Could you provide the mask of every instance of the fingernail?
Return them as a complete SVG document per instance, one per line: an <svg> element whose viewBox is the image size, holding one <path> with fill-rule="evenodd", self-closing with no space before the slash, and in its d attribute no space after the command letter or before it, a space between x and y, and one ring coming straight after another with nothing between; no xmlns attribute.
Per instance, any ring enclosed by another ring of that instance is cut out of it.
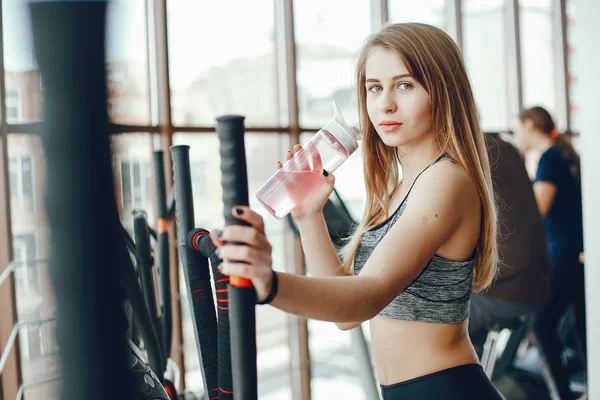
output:
<svg viewBox="0 0 600 400"><path fill-rule="evenodd" d="M242 209L235 207L234 210L237 215L242 215L244 213L243 209Z"/></svg>
<svg viewBox="0 0 600 400"><path fill-rule="evenodd" d="M324 168L323 170L323 174L326 178L327 176L328 178L329 174Z"/></svg>
<svg viewBox="0 0 600 400"><path fill-rule="evenodd" d="M217 248L215 251L215 255L220 258L220 248Z"/></svg>
<svg viewBox="0 0 600 400"><path fill-rule="evenodd" d="M221 236L222 238L223 232L222 230L216 230L215 235L216 233L216 236L220 238Z"/></svg>

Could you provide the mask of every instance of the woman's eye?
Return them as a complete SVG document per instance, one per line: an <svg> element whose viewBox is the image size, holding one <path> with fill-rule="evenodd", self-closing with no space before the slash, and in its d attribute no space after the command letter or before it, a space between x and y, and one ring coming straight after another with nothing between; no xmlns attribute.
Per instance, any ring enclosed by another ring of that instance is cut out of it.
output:
<svg viewBox="0 0 600 400"><path fill-rule="evenodd" d="M398 88L402 89L403 90L409 90L413 88L414 87L411 83L403 82L404 83L399 83Z"/></svg>
<svg viewBox="0 0 600 400"><path fill-rule="evenodd" d="M382 89L381 86L377 85L372 85L374 86L371 86L367 89L371 92L377 92L381 90Z"/></svg>

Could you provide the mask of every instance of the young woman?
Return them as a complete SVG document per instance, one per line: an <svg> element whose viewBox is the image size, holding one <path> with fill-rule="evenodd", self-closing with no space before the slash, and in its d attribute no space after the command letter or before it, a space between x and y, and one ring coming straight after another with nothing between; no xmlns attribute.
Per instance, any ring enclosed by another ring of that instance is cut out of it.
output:
<svg viewBox="0 0 600 400"><path fill-rule="evenodd" d="M350 329L369 319L376 367L384 399L501 399L479 365L467 332L470 292L488 287L495 274L497 266L496 215L487 154L466 70L458 48L448 35L434 27L422 24L397 24L388 26L367 41L359 56L357 83L367 199L364 217L339 260L328 234L321 210L333 189L335 179L323 170L322 186L292 212L300 231L310 277L272 271L271 247L265 235L262 217L245 207L237 207L231 212L251 226L229 226L213 233L212 238L223 260L222 273L252 279L259 301L300 316L335 322L342 329ZM398 164L403 168L400 182ZM242 245L224 244L231 241Z"/></svg>
<svg viewBox="0 0 600 400"><path fill-rule="evenodd" d="M574 305L577 333L581 342L580 357L584 366L586 350L584 275L583 265L579 263L579 255L583 250L581 187L579 168L579 156L567 140L557 134L553 120L549 113L540 106L524 110L520 115L520 125L516 132L517 144L521 151L537 150L542 154L538 164L534 185L534 192L539 212L543 218L550 260L550 295L548 301L536 317L534 328L537 341L553 379L551 390L558 393L561 399L570 399L575 398L569 388L569 373L562 365L560 357L562 347L557 336L558 324L570 305Z"/></svg>

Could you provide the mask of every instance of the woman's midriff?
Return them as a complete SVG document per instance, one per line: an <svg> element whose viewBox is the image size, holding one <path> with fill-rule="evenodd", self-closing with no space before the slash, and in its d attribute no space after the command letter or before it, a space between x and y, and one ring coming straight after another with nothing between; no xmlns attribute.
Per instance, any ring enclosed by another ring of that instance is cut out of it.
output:
<svg viewBox="0 0 600 400"><path fill-rule="evenodd" d="M390 385L449 368L461 365L479 362L468 335L467 328L467 321L456 324L441 324L411 321L396 320L378 316L370 321L371 340L378 379L382 385Z"/></svg>

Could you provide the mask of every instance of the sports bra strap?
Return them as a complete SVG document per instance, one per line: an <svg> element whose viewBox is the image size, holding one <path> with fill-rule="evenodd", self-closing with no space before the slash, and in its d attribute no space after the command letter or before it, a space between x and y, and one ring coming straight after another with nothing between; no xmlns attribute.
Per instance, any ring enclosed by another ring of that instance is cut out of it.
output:
<svg viewBox="0 0 600 400"><path fill-rule="evenodd" d="M415 178L411 184L411 185L404 198L401 204L405 202L411 192L412 189L414 185L418 179L421 175L423 173L433 165L442 160L446 158L447 158L453 162L452 158L451 158L444 153L438 157L434 162L430 164L421 171Z"/></svg>

